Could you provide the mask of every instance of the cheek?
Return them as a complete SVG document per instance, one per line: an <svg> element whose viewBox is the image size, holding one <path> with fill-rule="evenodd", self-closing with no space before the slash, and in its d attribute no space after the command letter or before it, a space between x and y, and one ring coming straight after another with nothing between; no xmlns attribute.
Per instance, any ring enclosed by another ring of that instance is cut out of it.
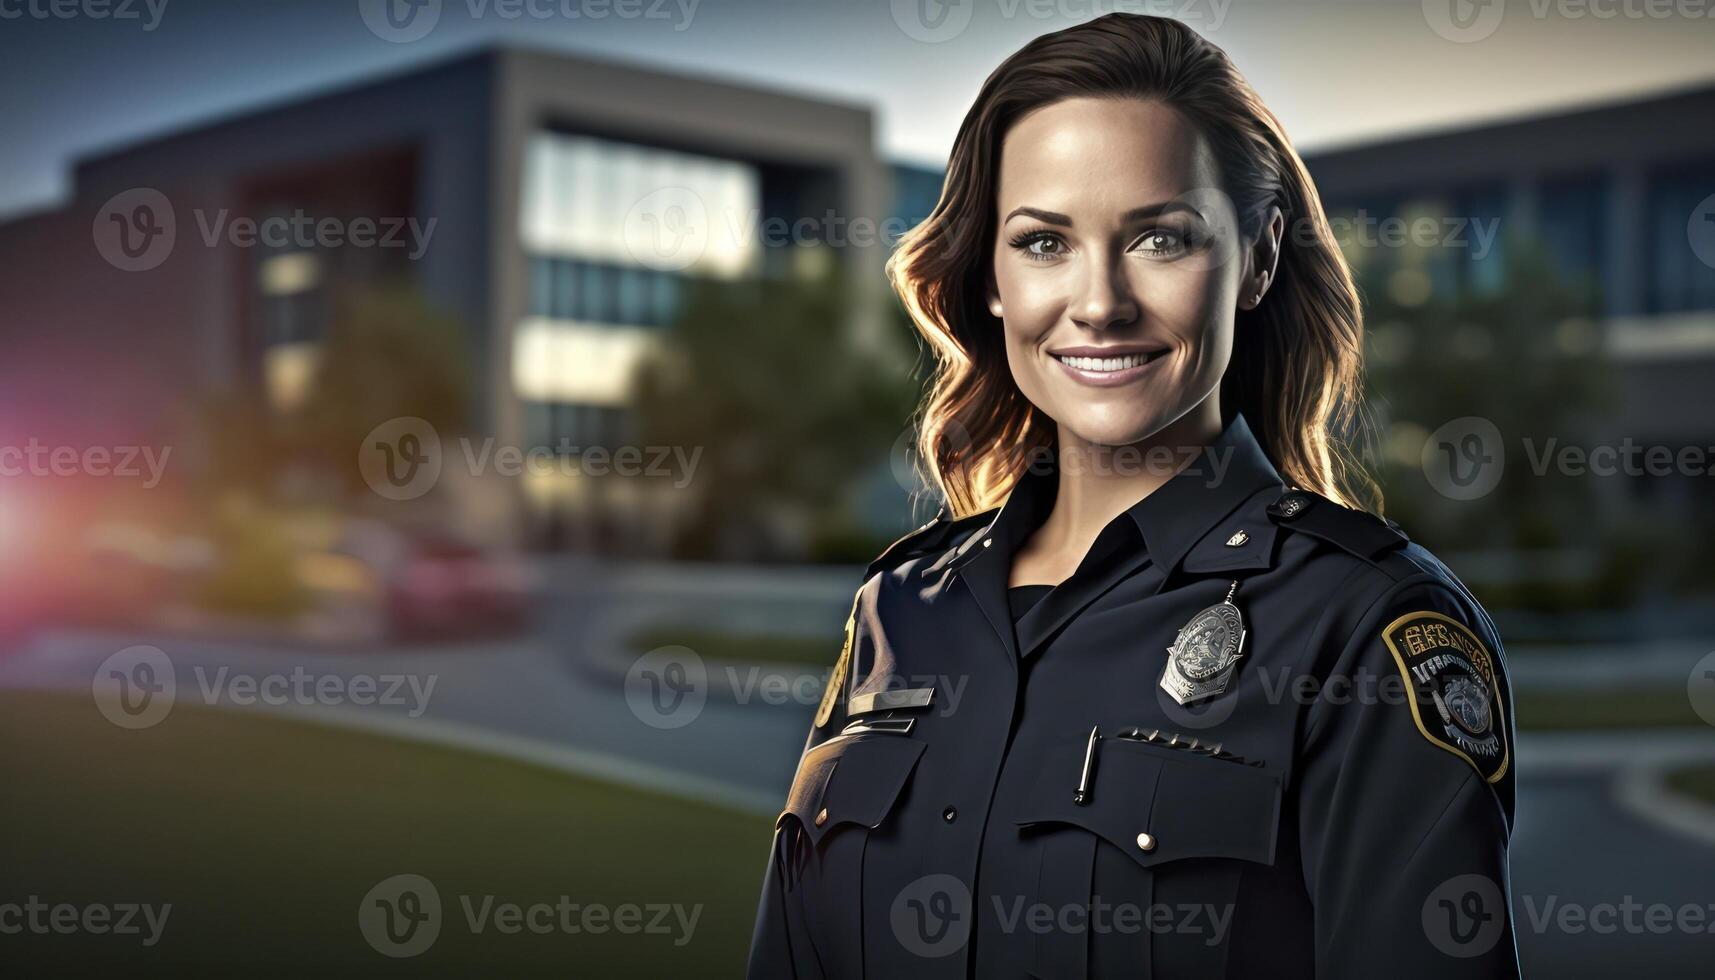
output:
<svg viewBox="0 0 1715 980"><path fill-rule="evenodd" d="M1052 270L1024 270L1024 274L997 272L997 283L1004 311L1003 324L1005 344L1009 360L1016 375L1039 369L1035 355L1047 341L1062 318L1066 300Z"/></svg>
<svg viewBox="0 0 1715 980"><path fill-rule="evenodd" d="M1135 279L1145 324L1148 328L1168 334L1177 339L1183 347L1202 350L1225 346L1230 343L1235 287L1222 270L1164 269L1146 272Z"/></svg>

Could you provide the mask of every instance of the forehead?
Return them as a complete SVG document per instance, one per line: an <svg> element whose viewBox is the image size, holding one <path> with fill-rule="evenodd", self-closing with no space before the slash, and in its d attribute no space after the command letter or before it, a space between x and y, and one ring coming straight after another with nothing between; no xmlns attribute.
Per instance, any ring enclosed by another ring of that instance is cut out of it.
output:
<svg viewBox="0 0 1715 980"><path fill-rule="evenodd" d="M1021 204L1074 214L1078 211L1124 209L1168 200L1193 189L1217 186L1219 169L1206 139L1180 112L1159 101L1130 98L1074 98L1032 110L1011 127L1002 141L996 206L1002 216Z"/></svg>

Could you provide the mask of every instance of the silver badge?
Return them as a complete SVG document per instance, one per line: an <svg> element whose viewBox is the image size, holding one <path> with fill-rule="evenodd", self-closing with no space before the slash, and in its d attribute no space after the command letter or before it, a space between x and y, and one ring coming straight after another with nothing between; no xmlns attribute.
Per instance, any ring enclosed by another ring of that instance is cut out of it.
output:
<svg viewBox="0 0 1715 980"><path fill-rule="evenodd" d="M1160 680L1160 687L1181 706L1224 693L1242 653L1246 634L1239 609L1231 602L1239 583L1235 580L1222 602L1202 610L1178 631L1174 644L1168 648L1169 657Z"/></svg>

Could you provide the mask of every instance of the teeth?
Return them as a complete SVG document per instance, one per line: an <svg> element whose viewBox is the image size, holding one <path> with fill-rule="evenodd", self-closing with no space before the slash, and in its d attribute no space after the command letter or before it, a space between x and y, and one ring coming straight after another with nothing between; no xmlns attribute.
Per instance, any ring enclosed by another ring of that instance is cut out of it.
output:
<svg viewBox="0 0 1715 980"><path fill-rule="evenodd" d="M1136 367L1154 358L1152 354L1130 354L1116 357L1100 358L1057 355L1058 359L1070 367L1081 370L1096 372L1113 372Z"/></svg>

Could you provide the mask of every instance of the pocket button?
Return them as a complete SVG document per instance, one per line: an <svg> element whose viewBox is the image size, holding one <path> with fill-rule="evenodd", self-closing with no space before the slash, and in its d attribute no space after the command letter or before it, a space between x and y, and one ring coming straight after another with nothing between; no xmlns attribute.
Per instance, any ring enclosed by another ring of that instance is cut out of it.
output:
<svg viewBox="0 0 1715 980"><path fill-rule="evenodd" d="M1137 846L1144 852L1153 852L1157 845L1156 838L1151 834L1147 832L1142 832L1137 835L1136 840Z"/></svg>

